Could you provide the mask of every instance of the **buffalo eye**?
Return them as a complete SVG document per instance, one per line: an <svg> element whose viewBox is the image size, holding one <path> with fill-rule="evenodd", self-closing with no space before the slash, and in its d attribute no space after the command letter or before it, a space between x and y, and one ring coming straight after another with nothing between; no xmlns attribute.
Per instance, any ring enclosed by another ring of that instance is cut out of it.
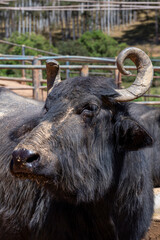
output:
<svg viewBox="0 0 160 240"><path fill-rule="evenodd" d="M83 119L90 118L94 117L95 116L99 113L99 107L95 104L87 104L81 109L80 114L82 115Z"/></svg>

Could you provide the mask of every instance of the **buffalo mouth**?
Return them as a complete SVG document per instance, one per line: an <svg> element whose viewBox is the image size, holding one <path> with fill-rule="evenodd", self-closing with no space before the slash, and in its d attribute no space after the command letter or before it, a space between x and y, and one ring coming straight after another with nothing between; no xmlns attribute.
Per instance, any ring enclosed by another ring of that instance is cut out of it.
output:
<svg viewBox="0 0 160 240"><path fill-rule="evenodd" d="M55 184L54 180L52 180L49 178L43 175L38 175L31 173L20 172L16 173L10 169L11 172L14 177L24 180L27 179L34 181L38 182L36 183L40 185L52 184L56 185Z"/></svg>
<svg viewBox="0 0 160 240"><path fill-rule="evenodd" d="M47 190L53 195L55 200L64 200L71 203L76 203L76 193L66 192L63 190L62 189L56 180L50 178L43 175L39 175L31 173L21 172L15 173L12 168L12 164L10 164L10 170L13 176L21 180L25 180L27 179L37 183L40 186L38 187L43 187Z"/></svg>
<svg viewBox="0 0 160 240"><path fill-rule="evenodd" d="M23 180L27 179L32 180L37 182L37 184L45 185L46 184L52 184L57 185L56 181L55 180L48 177L42 174L39 174L33 171L26 171L25 167L23 170L23 168L18 169L18 172L17 169L15 169L13 162L13 160L11 160L10 165L10 170L11 174L15 177Z"/></svg>

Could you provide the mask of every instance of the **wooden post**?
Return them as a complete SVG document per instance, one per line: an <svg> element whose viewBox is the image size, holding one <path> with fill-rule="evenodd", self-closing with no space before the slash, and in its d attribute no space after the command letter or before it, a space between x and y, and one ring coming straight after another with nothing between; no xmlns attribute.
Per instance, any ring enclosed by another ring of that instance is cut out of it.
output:
<svg viewBox="0 0 160 240"><path fill-rule="evenodd" d="M83 65L81 71L81 76L85 77L89 76L89 70L88 65Z"/></svg>
<svg viewBox="0 0 160 240"><path fill-rule="evenodd" d="M116 70L115 68L115 82L118 88L121 88L122 80L122 75L117 68ZM117 60L117 57L115 57L115 60Z"/></svg>
<svg viewBox="0 0 160 240"><path fill-rule="evenodd" d="M118 81L119 75L118 77L119 73L119 72L117 68L115 70L115 82L117 87L118 87L118 83L119 79ZM117 60L117 57L115 57L115 60ZM117 67L116 63L115 64Z"/></svg>
<svg viewBox="0 0 160 240"><path fill-rule="evenodd" d="M39 79L41 82L42 78L43 80L42 69L37 70L39 71ZM41 65L41 60L38 60L38 65ZM42 55L38 55L38 58L42 57L40 56Z"/></svg>
<svg viewBox="0 0 160 240"><path fill-rule="evenodd" d="M118 87L118 69L115 69L115 82Z"/></svg>
<svg viewBox="0 0 160 240"><path fill-rule="evenodd" d="M115 82L118 88L121 88L122 80L122 75L117 68L115 71Z"/></svg>
<svg viewBox="0 0 160 240"><path fill-rule="evenodd" d="M39 86L41 86L41 81L43 78L42 69L38 69L39 73ZM43 100L43 93L44 89L40 89L41 100ZM38 60L38 65L41 65L41 60ZM38 55L38 57L41 57L41 55ZM40 101L40 98L39 99Z"/></svg>
<svg viewBox="0 0 160 240"><path fill-rule="evenodd" d="M118 70L118 88L121 88L122 80L122 75Z"/></svg>
<svg viewBox="0 0 160 240"><path fill-rule="evenodd" d="M39 90L40 84L40 73L39 69L33 69L32 72L33 86L34 86L33 93L33 98L37 100L40 100L40 88ZM33 65L40 65L40 60L39 62L38 57L35 57L33 61Z"/></svg>

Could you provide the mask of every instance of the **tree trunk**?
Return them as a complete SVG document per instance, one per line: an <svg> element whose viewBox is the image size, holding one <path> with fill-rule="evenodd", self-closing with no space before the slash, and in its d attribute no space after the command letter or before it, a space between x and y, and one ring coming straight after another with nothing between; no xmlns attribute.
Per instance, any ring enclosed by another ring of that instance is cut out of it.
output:
<svg viewBox="0 0 160 240"><path fill-rule="evenodd" d="M68 11L68 18L67 16L68 24L68 38L71 39L71 26L70 28L71 22L71 11Z"/></svg>
<svg viewBox="0 0 160 240"><path fill-rule="evenodd" d="M50 47L52 44L52 28L50 16L50 12L49 11L48 19L48 23L49 27L48 25L49 29L49 37Z"/></svg>
<svg viewBox="0 0 160 240"><path fill-rule="evenodd" d="M73 13L72 18L72 26L73 36L73 40L77 39L75 37L75 17Z"/></svg>
<svg viewBox="0 0 160 240"><path fill-rule="evenodd" d="M96 10L95 23L95 29L98 30L98 24L99 16L99 12L100 11Z"/></svg>
<svg viewBox="0 0 160 240"><path fill-rule="evenodd" d="M32 14L33 13L29 12L29 34L31 34L32 30ZM29 0L29 5L31 8L32 4L32 0Z"/></svg>
<svg viewBox="0 0 160 240"><path fill-rule="evenodd" d="M100 21L101 27L101 31L103 31L103 26L104 28L103 21L103 13L104 12L100 11Z"/></svg>
<svg viewBox="0 0 160 240"><path fill-rule="evenodd" d="M64 18L64 11L61 11L61 19L60 17L61 21L61 26L62 40L66 39L65 38L64 25L64 20L63 22Z"/></svg>
<svg viewBox="0 0 160 240"><path fill-rule="evenodd" d="M109 3L110 5L110 0L108 0L108 15L107 28L107 32L109 36L110 34L110 10Z"/></svg>
<svg viewBox="0 0 160 240"><path fill-rule="evenodd" d="M65 10L64 14L65 26L65 38L67 41L68 37L68 27L67 16L67 12Z"/></svg>
<svg viewBox="0 0 160 240"><path fill-rule="evenodd" d="M19 21L18 30L19 34L21 34L21 12L19 10L19 19L18 23Z"/></svg>
<svg viewBox="0 0 160 240"><path fill-rule="evenodd" d="M132 21L132 10L130 10L130 20L129 22L131 25Z"/></svg>
<svg viewBox="0 0 160 240"><path fill-rule="evenodd" d="M6 18L5 23L5 37L8 38L9 36L9 31L8 26L9 28L9 22L8 11L6 11L5 14L5 20Z"/></svg>
<svg viewBox="0 0 160 240"><path fill-rule="evenodd" d="M79 38L79 25L80 19L79 14L81 13L77 12L76 14L77 22L76 20L77 28L77 38Z"/></svg>
<svg viewBox="0 0 160 240"><path fill-rule="evenodd" d="M35 19L36 21L35 17L35 13L33 16L33 30L34 34L36 29L35 28Z"/></svg>
<svg viewBox="0 0 160 240"><path fill-rule="evenodd" d="M23 9L22 12L22 33L25 34L25 22L24 17L25 13ZM24 7L24 0L22 0L22 7Z"/></svg>
<svg viewBox="0 0 160 240"><path fill-rule="evenodd" d="M155 10L155 32L156 40L156 44L160 43L159 42L158 29L158 10Z"/></svg>
<svg viewBox="0 0 160 240"><path fill-rule="evenodd" d="M107 20L106 22L107 16L107 12L108 11L104 10L104 30L106 33L107 25ZM107 2L108 1L104 0L104 3L107 4Z"/></svg>

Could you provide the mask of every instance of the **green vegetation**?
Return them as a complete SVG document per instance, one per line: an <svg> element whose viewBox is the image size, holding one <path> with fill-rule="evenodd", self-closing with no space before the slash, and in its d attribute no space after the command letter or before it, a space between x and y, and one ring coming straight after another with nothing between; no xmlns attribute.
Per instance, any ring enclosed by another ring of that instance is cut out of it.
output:
<svg viewBox="0 0 160 240"><path fill-rule="evenodd" d="M118 44L118 42L113 38L105 34L101 31L94 31L90 32L87 32L82 35L79 40L86 48L88 51L90 56L99 57L113 57L117 56L119 52L127 46L125 43Z"/></svg>
<svg viewBox="0 0 160 240"><path fill-rule="evenodd" d="M59 41L56 46L58 49L58 53L62 55L70 55L85 56L89 56L89 53L86 47L78 40L70 40L66 41Z"/></svg>
<svg viewBox="0 0 160 240"><path fill-rule="evenodd" d="M33 33L31 35L27 34L29 33L20 35L16 32L17 33L13 33L11 37L8 39L5 40L19 45L25 45L33 48L37 48L43 50L52 52L56 53L59 51L55 47L50 45L49 40L47 40L44 36ZM0 54L21 55L22 55L22 49L20 46L16 46L5 44L0 44ZM0 72L0 76L9 76L20 77L21 75L21 70L7 69L1 69ZM31 49L25 48L25 55L35 56L40 55L47 55L47 54L39 52L36 51ZM15 61L4 61L0 63L3 64L21 64L21 62ZM30 70L26 70L26 76L30 78L32 73L32 71Z"/></svg>
<svg viewBox="0 0 160 240"><path fill-rule="evenodd" d="M21 45L25 45L30 47L39 49L56 53L59 51L54 47L50 45L49 40L48 40L43 36L42 35L33 33L30 36L28 33L19 35L17 32L13 33L11 37L5 40L7 41ZM6 44L0 44L0 53L5 54L18 55L22 55L22 51L21 47L17 46L10 45ZM25 51L25 55L29 55L33 56L40 55L47 55L31 49L26 48Z"/></svg>
<svg viewBox="0 0 160 240"><path fill-rule="evenodd" d="M101 57L113 57L117 56L119 52L127 46L125 43L122 43L118 44L118 42L113 38L105 34L101 31L97 30L98 31L87 32L82 35L78 40L71 41L71 40L65 42L61 41L57 44L58 52L63 55L75 55Z"/></svg>
<svg viewBox="0 0 160 240"><path fill-rule="evenodd" d="M25 45L34 48L61 54L62 55L77 55L82 56L107 57L113 57L117 56L119 52L127 46L125 43L118 43L115 39L111 37L99 30L97 31L85 32L78 40L58 41L55 47L49 44L49 40L44 37L44 36L33 33L30 36L28 33L19 35L17 32L12 34L12 35L7 41L17 44L21 45ZM0 44L0 54L22 55L22 51L21 47L5 44ZM36 51L31 49L25 48L25 55L29 55L33 56L40 55L47 55Z"/></svg>

